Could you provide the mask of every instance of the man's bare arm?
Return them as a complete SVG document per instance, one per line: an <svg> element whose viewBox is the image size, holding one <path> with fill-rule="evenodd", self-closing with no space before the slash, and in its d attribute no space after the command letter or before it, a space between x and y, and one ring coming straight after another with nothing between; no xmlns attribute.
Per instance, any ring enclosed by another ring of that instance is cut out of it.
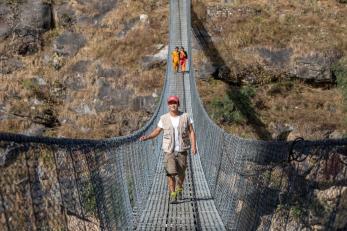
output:
<svg viewBox="0 0 347 231"><path fill-rule="evenodd" d="M189 131L190 135L191 147L192 153L194 156L197 152L196 147L196 137L194 129L191 123L189 126Z"/></svg>
<svg viewBox="0 0 347 231"><path fill-rule="evenodd" d="M163 129L158 127L154 129L150 134L146 136L146 135L140 137L140 141L145 141L151 139L152 139L158 136L162 130Z"/></svg>

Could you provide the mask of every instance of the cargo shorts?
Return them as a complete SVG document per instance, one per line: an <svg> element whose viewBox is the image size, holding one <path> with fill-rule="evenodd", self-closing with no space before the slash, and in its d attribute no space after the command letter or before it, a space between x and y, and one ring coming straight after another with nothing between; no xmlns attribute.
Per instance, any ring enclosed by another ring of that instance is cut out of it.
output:
<svg viewBox="0 0 347 231"><path fill-rule="evenodd" d="M172 176L176 175L180 176L184 176L187 166L187 158L188 152L186 151L182 152L178 152L168 153L164 153L164 166L166 173L167 176Z"/></svg>

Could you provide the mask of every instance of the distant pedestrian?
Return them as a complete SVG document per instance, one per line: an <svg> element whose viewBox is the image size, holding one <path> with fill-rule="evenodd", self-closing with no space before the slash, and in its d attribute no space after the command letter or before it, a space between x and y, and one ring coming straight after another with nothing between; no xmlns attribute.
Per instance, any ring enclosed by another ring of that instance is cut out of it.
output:
<svg viewBox="0 0 347 231"><path fill-rule="evenodd" d="M176 47L174 51L172 51L171 55L172 59L172 63L174 72L177 73L179 69L180 56L180 52L178 47Z"/></svg>
<svg viewBox="0 0 347 231"><path fill-rule="evenodd" d="M185 47L181 47L181 49L179 53L179 58L180 62L181 70L183 73L186 71L186 62L188 57L187 53L184 48Z"/></svg>
<svg viewBox="0 0 347 231"><path fill-rule="evenodd" d="M187 166L187 159L188 151L191 147L192 154L195 155L197 151L196 148L196 139L193 127L193 121L189 114L178 111L179 103L179 98L176 96L169 96L167 101L169 110L169 112L161 116L158 125L149 135L145 135L140 138L141 141L145 141L157 137L163 130L163 139L162 148L164 152L164 165L168 181L168 185L170 194L170 203L175 203L178 199L182 199L183 190L183 186L185 178L185 173ZM176 176L178 175L177 184L176 183Z"/></svg>

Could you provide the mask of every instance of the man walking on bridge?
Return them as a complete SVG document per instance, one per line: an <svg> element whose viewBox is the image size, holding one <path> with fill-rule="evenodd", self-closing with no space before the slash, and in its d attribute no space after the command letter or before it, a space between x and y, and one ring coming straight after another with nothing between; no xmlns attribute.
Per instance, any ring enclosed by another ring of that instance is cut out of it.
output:
<svg viewBox="0 0 347 231"><path fill-rule="evenodd" d="M169 96L167 100L169 111L168 113L161 116L157 127L147 136L145 135L140 138L141 141L145 141L157 137L164 130L162 148L164 152L164 165L166 172L168 181L168 185L170 193L170 203L175 203L178 199L182 199L183 189L183 185L185 177L185 173L187 166L187 159L188 151L191 147L192 154L196 155L196 139L194 130L192 125L193 121L189 115L178 110L179 104L179 98L176 96ZM177 185L176 182L176 176L178 176Z"/></svg>

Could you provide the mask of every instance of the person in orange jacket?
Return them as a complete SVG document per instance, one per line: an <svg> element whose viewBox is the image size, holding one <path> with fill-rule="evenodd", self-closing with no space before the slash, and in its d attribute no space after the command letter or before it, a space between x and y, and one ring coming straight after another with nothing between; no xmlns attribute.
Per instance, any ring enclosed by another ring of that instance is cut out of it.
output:
<svg viewBox="0 0 347 231"><path fill-rule="evenodd" d="M187 53L184 48L185 47L181 47L181 49L179 53L179 58L180 62L181 70L183 73L186 71L186 61L188 57L187 58Z"/></svg>
<svg viewBox="0 0 347 231"><path fill-rule="evenodd" d="M174 51L173 50L171 54L172 60L173 70L177 73L179 69L180 56L180 52L178 47L176 47Z"/></svg>

